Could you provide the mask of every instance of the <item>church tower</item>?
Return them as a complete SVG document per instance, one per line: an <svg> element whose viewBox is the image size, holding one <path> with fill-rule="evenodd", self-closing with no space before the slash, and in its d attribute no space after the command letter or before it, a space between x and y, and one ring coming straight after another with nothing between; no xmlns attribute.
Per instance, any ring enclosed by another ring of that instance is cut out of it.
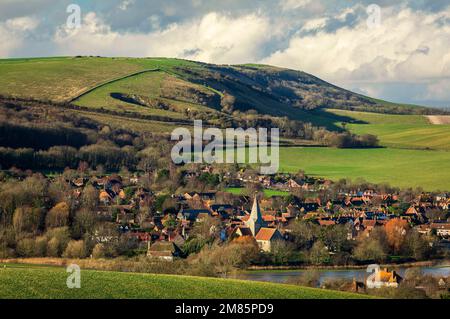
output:
<svg viewBox="0 0 450 319"><path fill-rule="evenodd" d="M254 237L258 233L261 227L264 227L264 223L260 209L258 201L256 196L255 196L250 216L247 222L246 223L247 225L250 229Z"/></svg>

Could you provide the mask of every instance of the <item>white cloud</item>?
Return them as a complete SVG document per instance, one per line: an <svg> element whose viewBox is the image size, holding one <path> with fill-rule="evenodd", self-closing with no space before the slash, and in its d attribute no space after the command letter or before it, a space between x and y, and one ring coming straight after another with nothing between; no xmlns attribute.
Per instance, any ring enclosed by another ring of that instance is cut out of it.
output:
<svg viewBox="0 0 450 319"><path fill-rule="evenodd" d="M160 27L160 20L159 16L155 15L152 15L147 19L153 30L154 29L159 29Z"/></svg>
<svg viewBox="0 0 450 319"><path fill-rule="evenodd" d="M0 23L0 57L8 57L12 55L14 51L19 48L23 45L25 41L25 37L27 33L37 28L39 24L39 20L31 17L19 17L17 18L9 19L4 22Z"/></svg>
<svg viewBox="0 0 450 319"><path fill-rule="evenodd" d="M348 14L354 14L358 8L360 8L363 6L358 4L358 5L355 6L350 8L347 8L341 11L336 17L337 19L341 21L345 21L346 18Z"/></svg>
<svg viewBox="0 0 450 319"><path fill-rule="evenodd" d="M202 0L188 0L186 6L177 5L175 1L162 1L156 10L145 12L144 2L133 0L116 1L100 14L84 11L82 27L76 30L66 29L64 12L37 11L35 3L48 3L53 0L19 1L1 0L0 17L0 56L49 55L158 56L176 57L215 63L232 63L257 62L304 70L336 84L373 96L390 98L398 96L402 99L410 94L412 99L450 99L446 93L450 77L450 6L440 11L427 10L428 4L424 4L421 10L408 8L408 3L396 4L386 1L378 1L382 8L381 27L368 29L366 22L366 6L370 1L354 1L349 4L330 5L330 1L316 0L280 0L269 5L256 4L256 10L248 10L247 5L233 1L214 6ZM395 83L406 84L402 94L393 88ZM124 26L121 19L126 16L130 19ZM116 10L128 10L127 15L119 14ZM212 7L217 12L208 12Z"/></svg>
<svg viewBox="0 0 450 319"><path fill-rule="evenodd" d="M5 28L4 24L0 24L0 43L3 43L0 47L0 56L1 58L10 57L13 50L20 46L21 42L21 41L14 36L7 28Z"/></svg>
<svg viewBox="0 0 450 319"><path fill-rule="evenodd" d="M269 22L265 17L255 14L244 15L236 18L216 13L209 13L200 19L180 24L172 24L165 29L147 33L121 33L114 31L107 25L94 13L90 12L84 18L81 28L72 30L65 26L61 26L55 36L54 40L59 49L59 54L82 54L136 56L162 56L177 57L216 63L241 63L255 60L259 53L260 46L270 39L271 30Z"/></svg>
<svg viewBox="0 0 450 319"><path fill-rule="evenodd" d="M322 17L324 18L317 18L308 20L303 26L302 25L301 31L310 31L320 29L326 26L328 19L327 17Z"/></svg>
<svg viewBox="0 0 450 319"><path fill-rule="evenodd" d="M287 48L276 52L260 62L304 70L325 78L339 83L355 81L367 82L410 81L420 81L425 78L435 78L445 76L450 76L450 55L449 51L450 37L450 27L439 25L438 21L444 18L448 18L450 14L445 12L435 13L428 13L404 8L396 12L389 10L384 10L380 28L368 29L365 20L361 19L354 28L343 27L333 32L320 31L312 35L297 35L291 38ZM313 19L304 25L309 29L320 27L325 21L318 19Z"/></svg>
<svg viewBox="0 0 450 319"><path fill-rule="evenodd" d="M313 1L311 0L282 0L280 3L281 8L286 11L289 10L293 10L305 7L311 3Z"/></svg>
<svg viewBox="0 0 450 319"><path fill-rule="evenodd" d="M39 24L39 20L35 19L37 18L30 17L24 16L26 17L20 17L12 19L7 20L5 23L6 27L10 29L10 30L19 31L30 31L36 29Z"/></svg>
<svg viewBox="0 0 450 319"><path fill-rule="evenodd" d="M118 7L120 10L125 11L131 6L134 4L134 0L125 0L121 2Z"/></svg>

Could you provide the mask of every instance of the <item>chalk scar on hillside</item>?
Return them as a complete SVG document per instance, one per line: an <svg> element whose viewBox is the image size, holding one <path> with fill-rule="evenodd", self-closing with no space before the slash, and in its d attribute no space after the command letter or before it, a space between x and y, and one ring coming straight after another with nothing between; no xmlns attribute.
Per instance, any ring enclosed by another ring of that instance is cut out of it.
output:
<svg viewBox="0 0 450 319"><path fill-rule="evenodd" d="M450 116L448 115L428 115L427 117L431 124L438 125L449 125L450 123Z"/></svg>

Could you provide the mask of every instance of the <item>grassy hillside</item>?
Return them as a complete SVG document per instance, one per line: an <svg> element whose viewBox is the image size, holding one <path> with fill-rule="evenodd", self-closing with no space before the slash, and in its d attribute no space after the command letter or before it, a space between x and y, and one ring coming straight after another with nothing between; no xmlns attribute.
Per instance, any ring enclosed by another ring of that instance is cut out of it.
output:
<svg viewBox="0 0 450 319"><path fill-rule="evenodd" d="M255 109L262 113L289 117L295 119L320 123L323 119L307 111L321 107L344 108L371 108L375 111L401 108L405 111L422 112L425 108L389 103L373 99L342 89L304 72L259 65L220 66L176 59L156 58L112 58L90 57L59 57L55 58L15 59L0 60L0 95L15 96L62 102L72 100L96 87L124 78L133 80L104 88L89 97L85 97L77 103L90 104L95 107L100 103L108 102L108 96L99 97L110 90L119 88L126 94L144 89L152 91L152 85L157 85L164 75L159 73L154 79L156 83L150 83L150 79L139 72L158 70L163 73L171 75L214 93L219 97L225 92L235 96L234 109L245 111L251 109ZM194 103L194 104L217 108L217 103ZM159 94L151 94L152 99ZM117 107L115 102L110 107Z"/></svg>
<svg viewBox="0 0 450 319"><path fill-rule="evenodd" d="M356 134L371 134L376 135L380 139L381 145L394 148L428 149L445 150L450 150L450 125L433 125L425 116L417 115L400 115L382 114L336 110L327 110L333 114L349 118L354 120L345 120L349 123L346 127Z"/></svg>
<svg viewBox="0 0 450 319"><path fill-rule="evenodd" d="M81 270L81 289L68 289L66 285L67 274L64 268L31 266L8 265L0 267L0 298L58 298L67 299L90 298L146 298L153 299L226 298L267 298L324 299L337 299L364 298L365 296L356 294L279 284L226 279L208 278L183 276L96 271L90 270Z"/></svg>
<svg viewBox="0 0 450 319"><path fill-rule="evenodd" d="M368 181L378 183L388 183L393 186L404 187L422 187L426 190L450 190L450 152L444 151L430 151L387 148L367 149L302 148L291 148L280 148L280 171L295 172L301 169L310 175L323 176L335 180L346 178L356 179L363 178Z"/></svg>
<svg viewBox="0 0 450 319"><path fill-rule="evenodd" d="M189 65L189 62L175 59L156 59L115 58L81 57L57 57L53 58L11 59L0 60L0 94L5 95L56 101L60 102L69 100L89 89L102 83L148 69L163 68L170 70L175 66Z"/></svg>
<svg viewBox="0 0 450 319"><path fill-rule="evenodd" d="M155 70L118 80L99 87L84 95L74 101L76 105L86 106L93 108L105 108L119 112L124 111L135 112L141 114L152 114L156 115L169 116L173 118L185 118L184 110L191 109L189 110L213 111L212 109L195 102L195 94L206 96L213 94L201 86L190 83L161 71ZM177 92L177 97L169 97L168 92ZM217 98L216 106L217 108L221 98Z"/></svg>
<svg viewBox="0 0 450 319"><path fill-rule="evenodd" d="M67 100L92 86L104 81L134 72L139 71L139 66L135 64L127 62L123 60L62 58L54 58L50 59L26 59L0 60L0 72L2 76L0 79L0 93L6 95L25 97L30 97L38 99L60 101Z"/></svg>
<svg viewBox="0 0 450 319"><path fill-rule="evenodd" d="M341 89L306 73L263 65L222 66L175 59L151 58L62 57L58 58L21 59L0 60L0 95L14 96L73 103L83 108L79 110L64 110L66 116L78 115L95 121L100 131L102 124L134 132L138 135L142 133L170 133L175 126L190 125L191 118L202 118L212 125L221 126L229 121L232 116L221 111L223 97L228 94L234 96L233 109L243 111L254 109L260 113L286 117L337 130L342 128L342 123L347 123L344 127L357 134L372 134L378 136L384 149L371 149L283 148L281 152L281 169L288 171L304 170L308 173L335 179L360 177L372 182L385 182L402 187L421 186L427 189L450 189L448 166L450 150L450 125L432 125L427 118L419 114L425 110L416 106L400 105L372 99ZM343 109L399 112L403 110L413 114L399 115L338 110ZM52 122L51 113L39 112L36 116ZM27 119L26 123L29 127L36 119ZM425 149L433 149L437 152L430 152ZM27 113L22 109L21 116Z"/></svg>
<svg viewBox="0 0 450 319"><path fill-rule="evenodd" d="M367 112L350 111L344 110L331 109L327 109L326 111L335 115L346 117L348 122L353 122L356 124L397 124L400 122L403 124L429 124L427 118L421 115L405 115L387 114Z"/></svg>

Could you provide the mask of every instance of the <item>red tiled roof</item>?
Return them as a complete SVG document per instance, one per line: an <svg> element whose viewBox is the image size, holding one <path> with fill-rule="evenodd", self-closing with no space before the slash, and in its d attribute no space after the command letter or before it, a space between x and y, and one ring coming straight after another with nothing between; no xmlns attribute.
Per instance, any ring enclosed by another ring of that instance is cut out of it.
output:
<svg viewBox="0 0 450 319"><path fill-rule="evenodd" d="M276 228L261 228L255 237L256 240L260 240L267 241L271 240L271 239L277 230Z"/></svg>
<svg viewBox="0 0 450 319"><path fill-rule="evenodd" d="M336 221L331 220L320 220L318 221L320 226L328 226L337 224L334 222Z"/></svg>
<svg viewBox="0 0 450 319"><path fill-rule="evenodd" d="M275 219L275 216L271 215L263 215L262 217L265 222L271 222L275 221L276 217Z"/></svg>
<svg viewBox="0 0 450 319"><path fill-rule="evenodd" d="M433 229L437 229L450 230L450 223L431 223L430 227Z"/></svg>

